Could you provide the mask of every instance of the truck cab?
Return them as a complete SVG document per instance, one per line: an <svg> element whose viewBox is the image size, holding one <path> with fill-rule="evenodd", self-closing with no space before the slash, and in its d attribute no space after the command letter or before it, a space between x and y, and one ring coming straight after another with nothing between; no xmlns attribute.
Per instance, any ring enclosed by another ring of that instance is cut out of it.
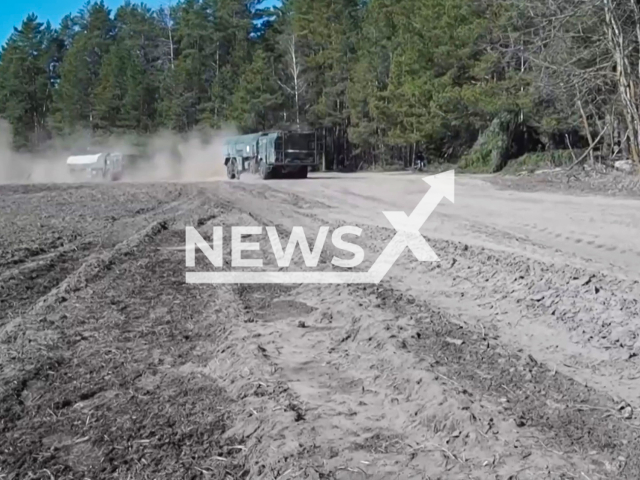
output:
<svg viewBox="0 0 640 480"><path fill-rule="evenodd" d="M316 147L316 135L314 131L302 132L285 130L265 133L260 136L258 157L260 162L259 171L262 178L266 178L272 175L279 175L292 176L296 178L306 178L310 168L318 165L318 157Z"/></svg>
<svg viewBox="0 0 640 480"><path fill-rule="evenodd" d="M121 179L123 174L124 162L124 156L119 153L108 153L105 157L105 165L104 172L103 176L111 181L115 181Z"/></svg>
<svg viewBox="0 0 640 480"><path fill-rule="evenodd" d="M228 178L232 179L239 178L240 174L247 170L254 174L258 174L264 179L277 175L291 175L295 178L306 178L310 168L318 164L318 157L316 149L317 140L315 131L296 131L279 130L228 138L224 145L225 163Z"/></svg>
<svg viewBox="0 0 640 480"><path fill-rule="evenodd" d="M97 153L89 155L76 155L68 157L66 162L68 171L72 177L77 180L102 180L107 179L113 181L118 180L122 177L123 171L123 155L119 153Z"/></svg>

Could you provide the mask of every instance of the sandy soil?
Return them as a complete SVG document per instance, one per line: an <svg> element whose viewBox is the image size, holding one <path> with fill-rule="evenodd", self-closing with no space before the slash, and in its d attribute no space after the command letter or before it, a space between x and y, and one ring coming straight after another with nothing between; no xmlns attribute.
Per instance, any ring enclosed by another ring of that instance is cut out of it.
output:
<svg viewBox="0 0 640 480"><path fill-rule="evenodd" d="M316 174L305 180L260 181L247 175L235 183L0 186L0 397L0 474L7 478L234 478L269 479L320 478L485 479L640 478L638 423L640 328L638 321L639 201L631 199L498 189L480 177L456 177L456 204L443 200L421 230L442 262L422 264L406 251L380 285L187 285L184 281L184 225L194 225L208 239L213 225L275 225L285 239L293 226L304 226L309 234L321 226L360 225L367 267L395 234L381 211L400 210L410 213L429 188L418 176L406 174ZM317 270L329 269L333 249L327 244ZM257 239L269 251L266 235ZM305 269L298 253L293 263ZM207 268L200 254L197 267ZM276 261L265 253L267 266Z"/></svg>

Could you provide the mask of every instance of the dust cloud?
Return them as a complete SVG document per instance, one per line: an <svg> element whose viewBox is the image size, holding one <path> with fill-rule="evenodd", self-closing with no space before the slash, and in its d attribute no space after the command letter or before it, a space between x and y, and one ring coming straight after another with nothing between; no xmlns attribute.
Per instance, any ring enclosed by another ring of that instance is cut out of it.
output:
<svg viewBox="0 0 640 480"><path fill-rule="evenodd" d="M226 178L223 148L225 139L238 133L232 125L218 130L202 129L182 135L169 131L162 131L150 136L126 135L111 135L107 137L97 137L88 132L82 131L66 137L53 139L38 153L26 153L16 152L12 147L12 132L10 126L0 119L0 183L66 183L78 181L67 169L66 160L70 155L81 155L106 152L140 155L136 160L126 163L121 181L143 182L154 181L199 181L216 180Z"/></svg>
<svg viewBox="0 0 640 480"><path fill-rule="evenodd" d="M65 159L67 158L53 152L46 160L40 156L29 154L18 153L12 149L12 131L10 126L4 121L0 119L0 183L17 183L41 181L48 182L62 182L71 180L66 169Z"/></svg>
<svg viewBox="0 0 640 480"><path fill-rule="evenodd" d="M166 131L157 134L150 138L148 144L148 158L135 165L130 166L125 172L124 180L135 181L200 181L226 178L226 173L223 148L225 139L238 133L234 128L228 127L217 131L205 130L191 133L185 136L179 136L172 132ZM130 148L128 143L116 142L110 150L127 152Z"/></svg>

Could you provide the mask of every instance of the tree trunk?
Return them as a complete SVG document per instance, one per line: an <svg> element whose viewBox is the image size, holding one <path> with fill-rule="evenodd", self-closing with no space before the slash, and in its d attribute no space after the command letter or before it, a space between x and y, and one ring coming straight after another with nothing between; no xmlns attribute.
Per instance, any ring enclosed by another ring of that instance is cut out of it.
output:
<svg viewBox="0 0 640 480"><path fill-rule="evenodd" d="M628 136L629 148L632 160L637 163L640 162L640 114L638 113L636 97L637 85L637 79L634 80L626 53L625 43L623 33L619 22L615 15L614 8L612 4L612 0L604 0L605 18L605 25L611 50L616 62L617 72L617 80L622 101L623 112L627 125L629 134Z"/></svg>

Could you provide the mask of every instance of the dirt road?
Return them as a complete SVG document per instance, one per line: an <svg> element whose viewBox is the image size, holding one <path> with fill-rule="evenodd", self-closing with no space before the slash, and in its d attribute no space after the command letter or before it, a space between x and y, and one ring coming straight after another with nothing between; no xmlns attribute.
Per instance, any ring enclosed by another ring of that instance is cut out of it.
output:
<svg viewBox="0 0 640 480"><path fill-rule="evenodd" d="M0 309L0 474L10 478L303 478L502 479L639 478L640 472L637 408L639 388L638 261L638 200L498 190L478 177L457 177L455 205L444 199L421 230L442 262L422 264L406 251L380 285L187 285L184 281L184 225L194 225L208 239L214 225L276 225L284 241L294 226L304 226L309 235L323 226L360 225L366 268L395 234L382 213L383 209L410 212L429 188L417 175L318 174L306 180L259 181L248 176L235 183L0 186ZM266 265L274 265L267 236L257 237ZM331 269L332 247L327 243L316 270ZM224 268L230 268L227 240ZM305 268L298 252L293 264ZM197 267L208 268L200 253Z"/></svg>
<svg viewBox="0 0 640 480"><path fill-rule="evenodd" d="M444 199L421 231L433 244L444 265L456 262L451 268L438 269L427 275L423 267L417 267L410 253L405 254L406 263L393 268L394 282L416 287L414 294L466 319L467 323L494 324L503 336L561 369L569 363L572 374L593 385L630 399L640 398L640 366L635 355L640 354L639 293L637 282L640 278L640 202L636 199L595 196L575 196L546 192L532 193L497 189L478 176L457 176L456 181L455 205ZM317 217L384 228L391 227L381 211L402 210L409 214L429 188L416 175L401 174L319 175L307 183L291 181L273 182L270 186L283 192L292 192L324 202L333 208L308 209ZM461 245L469 247L473 253L457 252Z"/></svg>

